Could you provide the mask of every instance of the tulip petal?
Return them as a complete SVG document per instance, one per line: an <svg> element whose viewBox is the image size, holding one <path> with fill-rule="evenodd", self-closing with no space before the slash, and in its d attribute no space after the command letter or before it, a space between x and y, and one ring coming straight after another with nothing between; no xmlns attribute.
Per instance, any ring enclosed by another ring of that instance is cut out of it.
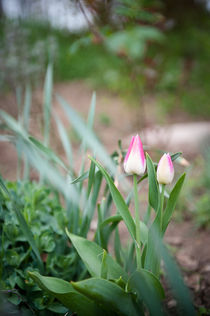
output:
<svg viewBox="0 0 210 316"><path fill-rule="evenodd" d="M145 158L142 144L139 135L134 136L136 137L132 137L132 139L127 153L125 158L124 165L125 172L129 174L133 174L142 175L145 171L146 166L146 162Z"/></svg>
<svg viewBox="0 0 210 316"><path fill-rule="evenodd" d="M172 161L169 153L165 153L161 158L158 164L157 171L157 179L160 184L169 184L172 182L174 175L174 169Z"/></svg>

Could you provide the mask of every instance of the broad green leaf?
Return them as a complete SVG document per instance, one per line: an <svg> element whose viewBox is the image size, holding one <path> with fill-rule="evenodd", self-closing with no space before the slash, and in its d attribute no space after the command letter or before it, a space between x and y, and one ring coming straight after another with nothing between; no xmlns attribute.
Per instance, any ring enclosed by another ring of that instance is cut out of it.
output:
<svg viewBox="0 0 210 316"><path fill-rule="evenodd" d="M146 270L142 269L139 270L133 273L128 282L128 286L129 290L135 291L137 294L139 299L142 300L147 307L150 312L150 315L153 316L159 315L163 315L163 309L162 311L161 301L164 297L164 291L158 279L150 272Z"/></svg>
<svg viewBox="0 0 210 316"><path fill-rule="evenodd" d="M158 212L154 221L149 230L148 237L148 241L146 249L146 255L144 252L145 257L144 268L152 272L155 276L159 277L160 264L160 260L155 250L155 246L153 238L153 230L157 229L159 220L159 214Z"/></svg>
<svg viewBox="0 0 210 316"><path fill-rule="evenodd" d="M156 174L153 162L148 154L146 154L147 166L148 175L149 187L149 202L150 204L156 212L157 212L159 204L159 191L158 184L156 178Z"/></svg>
<svg viewBox="0 0 210 316"><path fill-rule="evenodd" d="M126 292L119 286L114 283L107 280L96 278L92 278L79 282L75 282L77 283L72 282L73 287L78 291L90 299L94 300L96 302L101 305L108 311L115 313L118 315L129 316L140 316L140 314L132 299L132 294Z"/></svg>
<svg viewBox="0 0 210 316"><path fill-rule="evenodd" d="M76 249L79 255L83 261L87 268L90 274L94 277L100 277L101 275L101 268L103 252L103 249L98 245L94 242L92 242L84 238L71 234L67 231L66 231L68 236L70 239L73 245ZM106 258L107 266L107 278L110 279L117 279L121 276L126 282L128 278L128 277L127 273L122 269L120 265L117 264L109 254L108 253Z"/></svg>
<svg viewBox="0 0 210 316"><path fill-rule="evenodd" d="M71 312L76 312L78 316L83 316L85 315L90 316L105 315L103 311L92 301L74 289L72 285L68 282L57 278L51 277L47 277L43 276L36 272L29 272L30 277L38 284L40 288L46 291L55 297L65 306L71 310Z"/></svg>
<svg viewBox="0 0 210 316"><path fill-rule="evenodd" d="M173 189L170 194L163 216L163 227L162 229L164 234L170 221L172 215L175 208L176 204L178 198L182 187L185 179L186 174L184 173L179 179L175 185Z"/></svg>
<svg viewBox="0 0 210 316"><path fill-rule="evenodd" d="M90 158L97 166L104 176L109 186L110 191L112 195L113 200L119 213L122 217L126 225L131 236L134 240L135 242L135 224L128 208L122 196L119 191L114 184L113 180L111 178L104 168L103 168L101 164L97 162L94 158L90 157Z"/></svg>

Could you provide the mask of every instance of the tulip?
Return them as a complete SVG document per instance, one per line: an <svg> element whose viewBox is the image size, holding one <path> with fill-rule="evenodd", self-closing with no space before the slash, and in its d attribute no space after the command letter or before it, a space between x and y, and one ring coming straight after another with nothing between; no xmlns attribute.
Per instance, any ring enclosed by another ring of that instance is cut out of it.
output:
<svg viewBox="0 0 210 316"><path fill-rule="evenodd" d="M125 157L124 164L124 169L126 173L130 174L143 175L145 171L146 167L146 162L143 148L141 140L138 134L134 137L133 135L131 142L129 146L128 151Z"/></svg>
<svg viewBox="0 0 210 316"><path fill-rule="evenodd" d="M165 153L161 158L158 164L157 171L157 180L159 184L170 184L172 181L174 177L174 169L172 161L169 153Z"/></svg>

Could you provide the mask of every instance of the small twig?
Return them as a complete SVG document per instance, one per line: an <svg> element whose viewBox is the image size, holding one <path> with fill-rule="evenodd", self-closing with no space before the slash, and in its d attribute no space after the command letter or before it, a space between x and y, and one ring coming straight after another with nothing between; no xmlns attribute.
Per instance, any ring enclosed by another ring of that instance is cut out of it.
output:
<svg viewBox="0 0 210 316"><path fill-rule="evenodd" d="M79 5L79 7L88 25L92 33L101 40L102 43L104 41L104 37L103 36L100 32L95 26L89 19L86 13L80 0L77 0L77 1Z"/></svg>

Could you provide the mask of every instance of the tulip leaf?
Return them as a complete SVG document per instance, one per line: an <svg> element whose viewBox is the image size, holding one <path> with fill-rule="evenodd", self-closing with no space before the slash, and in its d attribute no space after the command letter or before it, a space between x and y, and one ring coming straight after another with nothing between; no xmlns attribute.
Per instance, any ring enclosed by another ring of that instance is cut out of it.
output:
<svg viewBox="0 0 210 316"><path fill-rule="evenodd" d="M149 189L149 203L156 212L157 212L159 205L159 190L157 181L156 176L154 165L149 155L146 152L147 168L148 173Z"/></svg>
<svg viewBox="0 0 210 316"><path fill-rule="evenodd" d="M90 126L92 123L91 114L88 124L90 124L89 126L84 122L78 114L62 97L58 96L57 97L58 101L61 105L64 110L67 117L70 122L80 137L88 148L90 148L93 152L95 154L103 160L105 164L113 174L116 172L116 165L115 165L110 157L93 132ZM92 98L93 102L94 102L94 97Z"/></svg>
<svg viewBox="0 0 210 316"><path fill-rule="evenodd" d="M118 223L123 220L122 216L120 215L113 215L115 216L111 216L104 220L100 225L101 228L106 226L111 223L117 222Z"/></svg>
<svg viewBox="0 0 210 316"><path fill-rule="evenodd" d="M118 189L115 186L113 181L109 175L99 162L97 162L94 158L90 157L90 158L97 166L100 170L104 176L106 180L110 190L112 197L113 200L119 213L122 217L126 225L131 236L136 243L135 236L135 224L131 215L129 209L124 200Z"/></svg>
<svg viewBox="0 0 210 316"><path fill-rule="evenodd" d="M135 291L137 294L138 298L144 302L150 312L150 316L162 315L163 311L162 312L162 307L160 302L165 296L163 288L161 284L157 278L150 272L146 270L142 269L139 270L134 272L130 278L128 282L128 286L129 290Z"/></svg>
<svg viewBox="0 0 210 316"><path fill-rule="evenodd" d="M164 262L165 271L166 273L166 277L170 285L173 292L174 296L177 301L178 306L178 310L180 310L181 314L179 315L188 315L193 316L197 315L197 314L194 309L193 303L190 291L184 283L179 268L176 263L171 256L167 248L164 244L162 239L159 233L156 229L154 229L150 232L152 233L152 238L154 246L154 251L160 260L162 258Z"/></svg>
<svg viewBox="0 0 210 316"><path fill-rule="evenodd" d="M178 152L174 154L169 155L171 156L171 160L174 161L182 155L182 152Z"/></svg>
<svg viewBox="0 0 210 316"><path fill-rule="evenodd" d="M71 182L71 184L75 184L79 182L82 182L89 177L89 171L84 172L83 174L76 178Z"/></svg>
<svg viewBox="0 0 210 316"><path fill-rule="evenodd" d="M72 148L70 140L68 136L68 134L62 122L54 112L54 118L56 122L58 131L60 136L61 141L66 154L67 159L68 159L69 166L72 170L73 168L73 155Z"/></svg>
<svg viewBox="0 0 210 316"><path fill-rule="evenodd" d="M172 215L175 208L176 204L178 198L182 187L185 179L186 174L184 173L178 180L170 194L163 217L163 227L162 229L164 234L170 221Z"/></svg>
<svg viewBox="0 0 210 316"><path fill-rule="evenodd" d="M57 278L51 277L47 277L43 276L36 272L29 272L30 277L38 284L41 289L46 291L56 298L65 306L71 310L71 312L76 312L78 316L82 316L86 315L89 316L106 315L101 308L100 308L91 300L74 289L74 287L68 282Z"/></svg>
<svg viewBox="0 0 210 316"><path fill-rule="evenodd" d="M97 244L96 243L70 233L69 233L67 229L67 234L76 250L86 266L86 267L90 274L94 277L100 277L101 275L101 271L103 252L104 252L102 248ZM121 276L126 282L128 278L128 274L124 271L118 263L114 261L112 257L111 257L108 253L106 257L107 271L107 278L110 279L117 279Z"/></svg>
<svg viewBox="0 0 210 316"><path fill-rule="evenodd" d="M103 254L101 268L101 278L106 279L107 279L107 275L108 269L107 262L106 258L107 260L107 254L106 250L103 250Z"/></svg>
<svg viewBox="0 0 210 316"><path fill-rule="evenodd" d="M30 141L42 152L50 159L59 165L67 171L69 171L63 162L51 149L44 145L39 141L35 138L31 136L29 136Z"/></svg>
<svg viewBox="0 0 210 316"><path fill-rule="evenodd" d="M92 300L101 305L109 312L113 315L118 314L116 315L129 316L137 316L144 315L139 313L139 310L135 304L132 299L132 294L124 291L121 287L114 283L110 281L98 278L93 278L82 281L76 283L72 282L73 287L79 292L84 295L88 298Z"/></svg>

